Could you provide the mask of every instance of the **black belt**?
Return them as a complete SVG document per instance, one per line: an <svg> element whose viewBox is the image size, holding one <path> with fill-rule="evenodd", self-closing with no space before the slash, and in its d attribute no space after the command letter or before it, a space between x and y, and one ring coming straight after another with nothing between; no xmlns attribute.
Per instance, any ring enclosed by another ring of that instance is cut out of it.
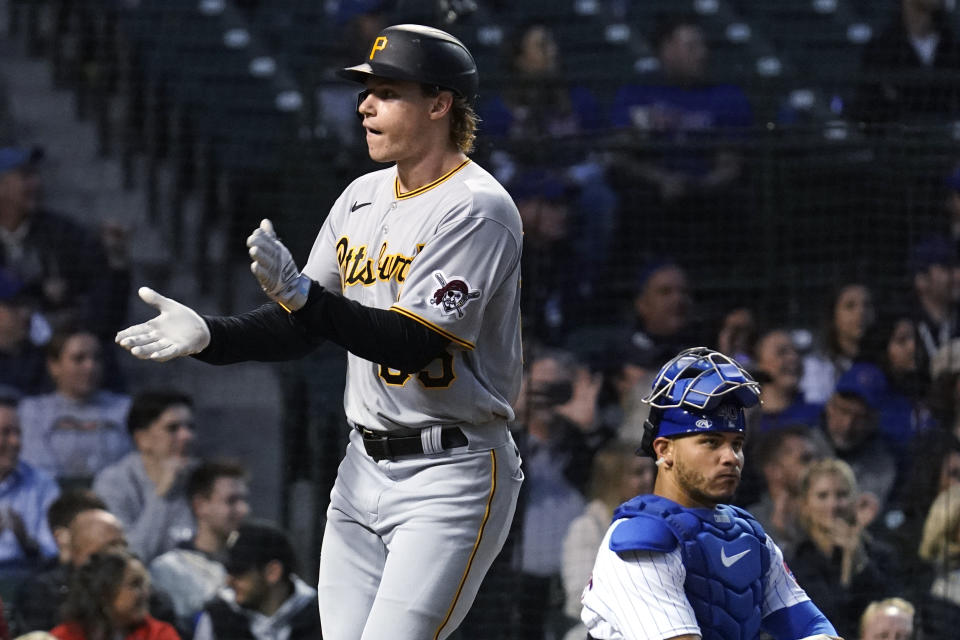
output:
<svg viewBox="0 0 960 640"><path fill-rule="evenodd" d="M423 444L420 435L403 436L373 431L365 427L354 425L355 429L361 434L366 452L372 458L378 461L387 459L392 460L399 456L420 455L424 454ZM444 450L467 445L469 440L459 427L446 427L441 429L441 446Z"/></svg>

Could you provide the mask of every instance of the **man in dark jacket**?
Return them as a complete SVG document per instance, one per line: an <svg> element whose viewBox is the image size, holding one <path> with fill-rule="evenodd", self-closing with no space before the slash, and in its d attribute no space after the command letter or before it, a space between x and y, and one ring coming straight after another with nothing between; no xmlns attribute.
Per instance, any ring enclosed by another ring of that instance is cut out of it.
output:
<svg viewBox="0 0 960 640"><path fill-rule="evenodd" d="M319 640L321 636L320 620L317 604L317 592L302 581L294 572L296 563L294 551L287 535L274 525L261 522L249 522L240 526L228 542L226 568L228 589L209 601L199 619L194 634L194 640L265 640L282 637L292 640Z"/></svg>
<svg viewBox="0 0 960 640"><path fill-rule="evenodd" d="M109 336L125 323L130 274L125 233L116 226L107 226L101 236L72 219L45 209L42 205L42 186L39 169L44 152L38 148L2 147L0 151L0 265L18 276L27 286L36 288L41 294L41 311L55 322L64 313L95 328L100 335Z"/></svg>

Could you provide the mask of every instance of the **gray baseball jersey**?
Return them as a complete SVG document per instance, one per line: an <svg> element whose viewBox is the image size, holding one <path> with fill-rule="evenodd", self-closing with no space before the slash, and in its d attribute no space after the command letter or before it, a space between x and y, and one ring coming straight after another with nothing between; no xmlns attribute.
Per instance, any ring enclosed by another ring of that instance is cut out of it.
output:
<svg viewBox="0 0 960 640"><path fill-rule="evenodd" d="M315 242L303 272L318 283L368 307L390 309L429 327L451 340L445 354L418 372L400 372L349 354L345 402L346 417L352 422L377 431L424 427L441 424L501 424L513 418L512 404L518 394L521 375L519 288L522 237L520 215L506 191L489 173L469 160L422 188L401 195L396 167L365 174L347 187L333 206Z"/></svg>

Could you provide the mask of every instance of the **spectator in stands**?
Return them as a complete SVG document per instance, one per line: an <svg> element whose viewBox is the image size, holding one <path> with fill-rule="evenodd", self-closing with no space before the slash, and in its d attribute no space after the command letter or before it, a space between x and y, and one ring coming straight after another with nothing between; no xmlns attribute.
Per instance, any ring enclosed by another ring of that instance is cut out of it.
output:
<svg viewBox="0 0 960 640"><path fill-rule="evenodd" d="M789 332L779 328L773 328L759 333L753 352L753 362L754 372L761 384L761 405L755 428L760 432L775 428L793 424L805 424L813 427L817 424L822 406L807 402L803 397L799 387L802 371L802 362Z"/></svg>
<svg viewBox="0 0 960 640"><path fill-rule="evenodd" d="M84 565L95 553L126 549L127 545L122 523L109 512L98 508L83 508L82 504L87 499L81 494L74 494L70 500L76 502L64 506L80 509L70 522L66 538L69 549L65 555L66 561L33 577L24 584L18 593L15 611L17 633L23 633L33 630L51 629L62 622L61 609L70 590L71 578L76 570ZM155 590L150 593L150 610L153 616L172 624L175 618L172 606L167 595Z"/></svg>
<svg viewBox="0 0 960 640"><path fill-rule="evenodd" d="M237 463L225 461L210 461L199 464L188 477L186 492L196 524L196 533L193 539L181 543L175 548L155 558L149 568L153 583L171 597L181 629L193 629L197 618L203 607L225 583L226 571L224 566L228 539L249 513L247 477L246 470Z"/></svg>
<svg viewBox="0 0 960 640"><path fill-rule="evenodd" d="M131 549L148 563L160 554L193 537L193 519L185 492L185 482L195 463L190 456L190 446L194 438L194 420L191 397L181 393L168 391L147 391L137 395L132 402L127 421L127 426L136 450L97 474L92 486L126 527Z"/></svg>
<svg viewBox="0 0 960 640"><path fill-rule="evenodd" d="M0 266L0 388L23 395L37 394L47 389L49 384L45 367L43 349L32 342L31 335L31 321L34 304L31 296L22 282L16 275Z"/></svg>
<svg viewBox="0 0 960 640"><path fill-rule="evenodd" d="M320 620L316 602L318 593L296 575L296 557L288 537L281 529L266 523L249 522L240 526L228 545L227 560L227 579L232 592L223 592L207 604L197 624L194 640L232 640L236 638L304 640L313 640L321 636Z"/></svg>
<svg viewBox="0 0 960 640"><path fill-rule="evenodd" d="M68 326L55 332L47 346L47 368L56 388L52 393L24 398L19 410L24 432L23 455L25 460L55 476L62 483L74 483L89 487L96 473L120 459L131 450L130 439L123 427L130 404L129 396L102 389L103 363L103 344L92 330L79 326Z"/></svg>
<svg viewBox="0 0 960 640"><path fill-rule="evenodd" d="M562 53L551 28L539 22L519 24L507 40L503 86L499 93L492 93L478 104L482 135L496 148L489 161L493 172L504 184L522 186L524 171L546 163L570 187L568 195L572 248L579 259L582 282L596 286L607 263L614 232L617 196L607 182L603 163L590 152L586 152L587 145L558 147L554 144L546 155L542 147L558 139L571 139L597 133L607 126L599 101L590 89L570 83L562 68Z"/></svg>
<svg viewBox="0 0 960 640"><path fill-rule="evenodd" d="M650 361L663 361L671 354L694 345L696 341L692 318L692 299L686 270L677 262L668 258L655 258L648 261L641 269L637 278L633 296L634 325L630 340L631 346L646 354Z"/></svg>
<svg viewBox="0 0 960 640"><path fill-rule="evenodd" d="M725 264L732 265L740 255L726 238L746 240L749 219L744 200L737 190L743 170L743 158L736 149L737 139L753 122L752 107L741 87L712 82L709 77L709 52L705 36L695 17L671 13L658 24L653 39L660 65L660 76L619 87L611 108L611 125L623 129L626 140L635 144L636 150L618 155L611 168L625 192L623 201L631 204L621 211L621 238L629 252L640 242L656 237L670 239L683 235L690 251L692 269L694 257L707 263L713 255L724 255ZM736 215L717 215L717 202L729 202L736 210ZM688 233L695 226L701 234Z"/></svg>
<svg viewBox="0 0 960 640"><path fill-rule="evenodd" d="M335 70L350 65L369 54L366 48L389 23L387 19L390 4L389 0L353 0L337 3L337 23L343 35L339 43L330 43L341 48L335 59L322 60L323 68L318 71L319 81L315 83L314 94L316 121L315 132L318 137L330 141L329 147L339 155L337 164L357 163L367 159L362 137L363 129L356 126L357 100L358 91L356 85L344 82L333 74Z"/></svg>
<svg viewBox="0 0 960 640"><path fill-rule="evenodd" d="M624 347L621 340L585 357L591 369L599 373L603 380L597 400L597 426L615 432L617 439L639 443L643 434L643 425L649 414L650 406L641 401L647 394L653 379L662 363L651 359L649 353L630 344ZM572 337L569 344L576 344L577 337Z"/></svg>
<svg viewBox="0 0 960 640"><path fill-rule="evenodd" d="M936 419L943 428L953 433L960 440L960 339L955 338L939 348L930 363L931 389L929 396L930 405Z"/></svg>
<svg viewBox="0 0 960 640"><path fill-rule="evenodd" d="M960 48L954 34L944 0L901 0L901 10L887 27L865 46L861 62L861 78L854 109L854 115L870 123L901 122L920 119L952 119L960 106L960 86L952 75L960 71Z"/></svg>
<svg viewBox="0 0 960 640"><path fill-rule="evenodd" d="M752 351L757 339L757 324L753 310L746 306L734 306L727 311L723 317L717 335L716 343L718 351L729 355L748 370L754 368Z"/></svg>
<svg viewBox="0 0 960 640"><path fill-rule="evenodd" d="M915 321L920 347L919 353L921 366L927 367L938 349L955 337L960 337L960 327L957 316L957 305L960 300L960 275L955 247L943 237L930 237L912 246L910 253L910 270L916 302L916 314Z"/></svg>
<svg viewBox="0 0 960 640"><path fill-rule="evenodd" d="M23 281L41 293L41 311L54 320L67 315L92 327L99 336L111 338L124 323L126 317L130 277L126 235L114 225L105 230L106 243L82 225L67 217L47 210L41 204L41 182L39 166L44 154L39 148L4 147L0 149L0 266L11 270Z"/></svg>
<svg viewBox="0 0 960 640"><path fill-rule="evenodd" d="M861 359L879 367L886 378L887 390L878 409L878 428L893 451L902 454L913 437L921 431L932 427L935 423L926 402L930 386L929 375L917 365L917 337L912 313L906 310L896 313L892 309L883 313L878 321L865 334L861 351Z"/></svg>
<svg viewBox="0 0 960 640"><path fill-rule="evenodd" d="M946 178L947 195L943 214L931 227L931 233L938 235L945 235L949 237L954 245L954 249L960 253L960 165L958 163Z"/></svg>
<svg viewBox="0 0 960 640"><path fill-rule="evenodd" d="M919 557L927 563L932 571L932 580L921 595L920 628L924 638L946 638L955 636L960 622L960 483L955 483L939 494L933 502L925 521L919 548Z"/></svg>
<svg viewBox="0 0 960 640"><path fill-rule="evenodd" d="M853 638L856 632L859 615L870 602L896 594L896 565L890 550L874 540L865 529L876 514L876 502L861 499L853 471L846 463L835 458L825 458L811 464L801 481L799 517L805 536L797 545L792 557L787 559L796 579L812 600L831 621L841 637Z"/></svg>
<svg viewBox="0 0 960 640"><path fill-rule="evenodd" d="M77 514L89 510L107 510L106 503L90 489L71 489L61 493L59 497L49 506L46 516L47 522L57 546L58 552L57 560L59 564L66 565L70 563L70 550L71 546L70 525Z"/></svg>
<svg viewBox="0 0 960 640"><path fill-rule="evenodd" d="M943 201L936 198L922 198L916 203L911 202L911 208L909 214L911 238L921 239L933 237L941 237L949 240L953 247L955 255L960 255L960 162L955 162L950 171L943 177ZM940 186L934 183L934 187Z"/></svg>
<svg viewBox="0 0 960 640"><path fill-rule="evenodd" d="M518 501L517 516L519 531L515 605L520 626L518 638L540 638L559 614L563 603L551 601L551 594L560 593L563 537L570 524L585 509L587 484L594 453L613 435L595 426L597 395L601 381L592 374L568 351L545 350L533 355L523 381L516 411L519 422L514 427L514 437L524 460L525 481Z"/></svg>
<svg viewBox="0 0 960 640"><path fill-rule="evenodd" d="M871 289L861 282L848 282L837 287L829 298L825 311L819 345L814 352L803 358L803 375L800 386L806 400L811 403L822 404L829 398L840 375L849 368L855 358L859 355L864 334L876 320Z"/></svg>
<svg viewBox="0 0 960 640"><path fill-rule="evenodd" d="M149 612L150 579L146 569L137 557L125 549L114 549L96 553L73 573L63 612L63 622L51 630L51 635L60 640L180 640L180 636L171 625L153 618Z"/></svg>
<svg viewBox="0 0 960 640"><path fill-rule="evenodd" d="M797 519L800 499L802 478L812 463L824 455L824 444L807 425L789 425L766 431L758 435L756 441L750 445L749 456L762 473L763 487L759 500L747 509L761 524L765 530L783 551L785 556L790 557L801 535L801 529Z"/></svg>
<svg viewBox="0 0 960 640"><path fill-rule="evenodd" d="M506 44L505 70L507 74L505 89L481 102L477 112L481 115L484 133L497 138L518 141L525 144L534 141L575 135L600 129L604 123L599 103L591 90L581 86L570 86L562 72L560 47L551 28L542 22L518 24Z"/></svg>
<svg viewBox="0 0 960 640"><path fill-rule="evenodd" d="M578 314L583 312L586 298L584 288L593 284L583 280L584 274L576 262L573 239L570 232L570 211L566 186L554 173L547 170L528 171L514 182L511 193L520 213L524 231L524 251L522 257L522 269L525 295L522 302L522 316L524 323L524 335L542 343L557 346L563 342L570 327L577 325Z"/></svg>
<svg viewBox="0 0 960 640"><path fill-rule="evenodd" d="M901 557L912 557L916 554L917 542L921 537L924 521L935 498L954 484L960 484L960 440L947 430L935 428L919 433L910 445L906 458L909 463L902 474L903 480L896 492L893 504L883 516L881 533L899 550Z"/></svg>
<svg viewBox="0 0 960 640"><path fill-rule="evenodd" d="M36 630L49 630L61 621L59 609L64 602L71 576L74 570L84 564L95 552L116 548L124 548L126 544L122 524L110 513L100 508L78 510L68 525L66 561L48 570L38 574L24 583L17 596L15 611L18 634Z"/></svg>
<svg viewBox="0 0 960 640"><path fill-rule="evenodd" d="M897 462L879 431L877 424L877 411L884 401L887 390L887 384L882 372L874 365L857 362L838 379L835 391L827 402L823 412L822 429L835 455L849 465L854 471L858 485L862 491L873 495L882 509L887 506L897 473Z"/></svg>
<svg viewBox="0 0 960 640"><path fill-rule="evenodd" d="M21 429L15 401L0 396L0 580L7 584L42 568L57 556L57 547L46 519L47 510L60 493L59 487L52 477L20 460L21 442Z"/></svg>
<svg viewBox="0 0 960 640"><path fill-rule="evenodd" d="M565 595L564 614L572 620L579 620L581 608L580 596L590 577L597 550L611 521L614 509L623 502L635 496L652 492L656 473L652 458L636 455L637 443L614 440L605 445L594 457L589 484L589 502L583 512L571 522L563 541L562 578ZM567 633L578 640L584 638L587 632L584 626L578 624Z"/></svg>
<svg viewBox="0 0 960 640"><path fill-rule="evenodd" d="M870 602L860 618L860 640L912 640L914 636L914 623L915 607L905 599L896 597Z"/></svg>

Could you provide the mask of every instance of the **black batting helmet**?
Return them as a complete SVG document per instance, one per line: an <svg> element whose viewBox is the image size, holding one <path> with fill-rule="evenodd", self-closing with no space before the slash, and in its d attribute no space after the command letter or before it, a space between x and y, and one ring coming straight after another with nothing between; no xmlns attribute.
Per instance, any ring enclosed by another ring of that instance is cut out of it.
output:
<svg viewBox="0 0 960 640"><path fill-rule="evenodd" d="M478 89L478 76L476 64L472 55L462 42L448 33L435 28L412 24L393 25L382 30L373 41L366 60L361 64L339 70L338 75L346 79L362 83L371 76L418 82L450 90L471 102L475 99Z"/></svg>

